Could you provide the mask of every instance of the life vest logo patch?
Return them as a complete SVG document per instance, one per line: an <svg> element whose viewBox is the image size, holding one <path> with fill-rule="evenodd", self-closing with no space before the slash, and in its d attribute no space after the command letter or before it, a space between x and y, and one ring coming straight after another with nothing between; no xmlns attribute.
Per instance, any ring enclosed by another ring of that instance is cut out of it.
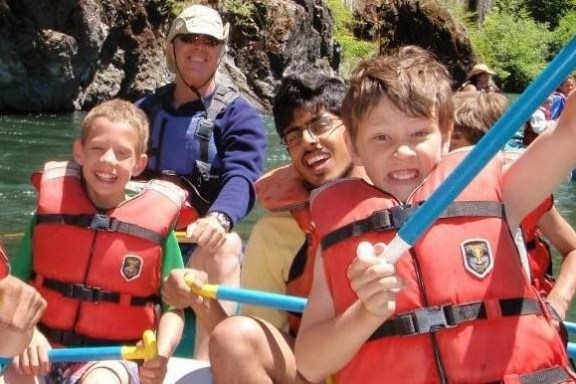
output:
<svg viewBox="0 0 576 384"><path fill-rule="evenodd" d="M121 274L125 280L130 281L140 276L142 269L143 261L141 257L134 255L126 255L123 259L121 270Z"/></svg>
<svg viewBox="0 0 576 384"><path fill-rule="evenodd" d="M464 265L467 271L468 271L478 278L484 278L493 268L494 261L492 252L488 241L483 239L472 239L462 243L461 248L464 261Z"/></svg>

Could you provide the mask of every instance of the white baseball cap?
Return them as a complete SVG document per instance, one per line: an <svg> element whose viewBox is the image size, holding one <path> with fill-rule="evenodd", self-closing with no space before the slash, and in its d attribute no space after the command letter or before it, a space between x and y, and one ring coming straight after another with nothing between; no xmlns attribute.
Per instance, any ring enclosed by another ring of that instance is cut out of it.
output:
<svg viewBox="0 0 576 384"><path fill-rule="evenodd" d="M175 37L180 34L198 34L207 35L221 41L226 41L228 37L229 26L228 22L224 25L219 13L215 10L209 7L201 5L192 5L180 13L173 22L168 35L168 42L172 42Z"/></svg>
<svg viewBox="0 0 576 384"><path fill-rule="evenodd" d="M170 72L175 73L175 64L173 60L170 44L177 35L182 34L200 34L210 36L225 43L228 40L229 26L228 22L224 25L220 16L217 11L209 7L201 5L192 5L180 13L173 22L167 37L166 52L166 57L167 67Z"/></svg>

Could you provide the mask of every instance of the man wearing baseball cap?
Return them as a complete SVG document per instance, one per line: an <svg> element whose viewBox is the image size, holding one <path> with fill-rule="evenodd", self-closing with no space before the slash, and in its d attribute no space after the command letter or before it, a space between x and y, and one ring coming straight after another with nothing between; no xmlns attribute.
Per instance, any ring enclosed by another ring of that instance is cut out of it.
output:
<svg viewBox="0 0 576 384"><path fill-rule="evenodd" d="M231 229L253 209L255 198L253 183L263 172L266 149L266 139L262 118L235 87L217 76L218 67L225 52L229 33L229 25L224 23L216 10L202 5L192 5L181 12L173 22L169 31L165 47L167 67L175 76L174 82L159 89L152 95L141 100L137 103L148 115L151 127L146 178L169 178L188 190L191 204L200 213L200 218L186 227L187 236L194 245L184 252L189 256L188 267L206 272L211 283L238 286L242 246L241 238ZM208 359L207 336L213 325L204 315L203 306L199 305L194 308L197 317L195 358ZM227 302L223 306L230 315L236 310L236 304Z"/></svg>

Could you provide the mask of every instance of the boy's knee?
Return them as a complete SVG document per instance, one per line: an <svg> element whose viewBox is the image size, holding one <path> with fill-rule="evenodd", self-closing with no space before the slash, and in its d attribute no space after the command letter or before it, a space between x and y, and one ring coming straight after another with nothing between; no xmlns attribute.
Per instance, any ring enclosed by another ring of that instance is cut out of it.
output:
<svg viewBox="0 0 576 384"><path fill-rule="evenodd" d="M221 322L216 326L211 334L209 343L210 345L209 349L211 353L217 354L221 352L242 354L247 350L252 350L254 346L260 338L262 332L256 321L251 318L242 316L231 316Z"/></svg>
<svg viewBox="0 0 576 384"><path fill-rule="evenodd" d="M242 240L239 235L235 232L231 232L226 235L226 241L222 248L223 248L224 252L232 256L241 257L243 250L243 245Z"/></svg>
<svg viewBox="0 0 576 384"><path fill-rule="evenodd" d="M114 383L123 384L130 384L130 377L125 366L121 363L116 361L103 361L95 364L88 369L86 371L80 378L79 383L84 384Z"/></svg>

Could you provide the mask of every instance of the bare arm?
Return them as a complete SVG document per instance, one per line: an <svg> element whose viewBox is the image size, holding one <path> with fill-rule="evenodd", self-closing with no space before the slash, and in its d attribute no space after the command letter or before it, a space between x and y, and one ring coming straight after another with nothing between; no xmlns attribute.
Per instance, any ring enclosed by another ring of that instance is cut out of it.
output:
<svg viewBox="0 0 576 384"><path fill-rule="evenodd" d="M314 281L295 346L295 354L299 370L309 381L316 382L320 381L337 371L350 361L370 336L394 311L395 306L393 289L399 288L399 281L393 276L394 267L378 257L357 257L348 270L348 276L352 287L360 298L341 314L335 317L334 307L327 283L321 255L319 252L315 258Z"/></svg>
<svg viewBox="0 0 576 384"><path fill-rule="evenodd" d="M144 361L139 371L140 382L143 384L160 384L164 381L167 371L167 364L169 359L173 354L181 338L184 323L182 310L174 309L163 313L160 319L157 331L157 338L158 356L152 359Z"/></svg>
<svg viewBox="0 0 576 384"><path fill-rule="evenodd" d="M558 313L562 319L565 319L566 313L576 290L576 232L558 211L554 206L539 221L538 226L542 232L559 252L563 259L556 282L553 288L548 296L547 300L554 308Z"/></svg>
<svg viewBox="0 0 576 384"><path fill-rule="evenodd" d="M505 172L503 178L503 197L511 229L517 228L522 218L542 201L547 198L560 183L565 179L576 163L576 152L573 147L576 142L576 98L573 94L567 101L566 107L556 127L548 129L541 134L526 150Z"/></svg>
<svg viewBox="0 0 576 384"><path fill-rule="evenodd" d="M166 312L161 316L157 332L157 336L158 354L165 357L171 357L179 342L180 342L184 325L183 314L183 310L175 309Z"/></svg>

